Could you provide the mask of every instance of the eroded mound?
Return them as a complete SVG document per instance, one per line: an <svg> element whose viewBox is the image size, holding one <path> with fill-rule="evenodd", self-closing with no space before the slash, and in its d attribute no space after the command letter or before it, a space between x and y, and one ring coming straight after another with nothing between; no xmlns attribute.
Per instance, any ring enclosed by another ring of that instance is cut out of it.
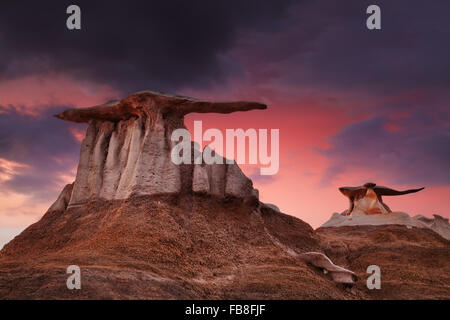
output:
<svg viewBox="0 0 450 320"><path fill-rule="evenodd" d="M275 211L265 206L258 207L243 205L241 201L223 201L207 196L175 197L162 196L158 197L134 197L124 200L90 203L86 206L71 208L64 211L50 211L37 223L30 227L3 248L0 258L0 298L135 298L139 299L176 298L222 298L247 299L276 298L284 299L307 298L350 298L356 296L333 282L329 276L325 275L292 254L321 250L312 227L298 219ZM66 287L66 268L70 265L79 265L82 273L82 290L69 291Z"/></svg>
<svg viewBox="0 0 450 320"><path fill-rule="evenodd" d="M407 213L401 212L388 212L390 213L378 214L353 213L352 215L345 215L337 213L334 213L330 219L320 227L332 227L355 226L359 226L380 225L378 226L387 225L403 225L409 228L415 227L418 228L427 228L432 230L441 236L446 239L450 239L450 227L449 220L438 215L434 215L434 217L430 218L420 215L413 217L409 216Z"/></svg>
<svg viewBox="0 0 450 320"><path fill-rule="evenodd" d="M330 227L314 230L301 220L278 212L265 205L251 206L236 200L223 201L213 197L196 195L181 197L167 196L135 197L125 200L91 202L86 206L70 208L64 211L50 211L37 223L28 228L0 251L0 297L6 299L246 299L448 299L450 291L450 242L428 228L409 228L399 225ZM81 268L82 290L68 290L66 286L68 265L77 265ZM381 290L369 290L366 286L368 265L379 265L382 273ZM358 282L350 286L334 282L333 278L354 275ZM318 257L323 266L317 265L310 257ZM315 253L323 253L331 259L326 267L326 258Z"/></svg>
<svg viewBox="0 0 450 320"><path fill-rule="evenodd" d="M367 297L374 299L450 299L450 242L428 228L409 227L402 225L360 225L358 226L328 227L316 229L317 234L321 239L322 247L325 253L334 263L346 266L356 274L362 280L356 284L355 289L367 292ZM378 265L381 270L381 290L367 290L366 280L370 276L366 272L369 265Z"/></svg>

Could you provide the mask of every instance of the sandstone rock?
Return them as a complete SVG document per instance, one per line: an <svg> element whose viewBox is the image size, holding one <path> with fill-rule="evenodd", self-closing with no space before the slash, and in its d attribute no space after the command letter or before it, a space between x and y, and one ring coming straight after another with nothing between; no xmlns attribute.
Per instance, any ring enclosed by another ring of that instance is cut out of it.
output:
<svg viewBox="0 0 450 320"><path fill-rule="evenodd" d="M342 187L338 189L350 200L350 208L341 213L333 213L332 217L320 227L337 227L352 226L375 225L404 225L410 228L414 227L419 228L427 228L431 229L446 239L450 239L450 225L448 219L445 219L438 215L434 215L434 218L429 218L422 215L418 215L413 218L406 213L402 212L392 212L387 205L383 203L382 196L395 196L418 192L425 188L414 189L399 191L385 187L379 186L373 183L367 183L363 186L357 187Z"/></svg>
<svg viewBox="0 0 450 320"><path fill-rule="evenodd" d="M450 228L449 219L436 214L433 214L434 218L429 218L422 215L419 215L412 218L418 220L419 220L423 223L429 228L436 232L446 239L450 239Z"/></svg>
<svg viewBox="0 0 450 320"><path fill-rule="evenodd" d="M148 91L133 94L120 101L115 101L96 107L81 109L69 109L55 116L66 121L85 122L89 124L85 138L82 143L78 169L69 206L83 205L92 199L125 199L133 195L174 194L196 192L222 197L231 197L243 199L255 197L251 180L246 177L236 163L226 164L176 165L171 160L170 153L175 143L171 141L172 132L176 129L185 127L183 119L185 115L192 112L203 113L209 112L226 113L267 108L264 104L244 101L230 102L214 102L198 100L186 97L167 95Z"/></svg>
<svg viewBox="0 0 450 320"><path fill-rule="evenodd" d="M261 204L272 209L278 212L282 212L281 211L278 207L278 206L275 205L270 203L263 203Z"/></svg>
<svg viewBox="0 0 450 320"><path fill-rule="evenodd" d="M382 196L395 196L418 192L425 188L414 189L399 191L382 186L378 186L374 183L369 182L362 186L354 187L342 187L338 190L349 199L350 205L345 215L351 215L355 213L372 214L385 214L391 212L391 209L382 201Z"/></svg>
<svg viewBox="0 0 450 320"><path fill-rule="evenodd" d="M238 198L242 198L253 195L252 191L253 189L252 181L245 176L237 164L233 163L234 164L227 165L226 172L226 177L225 182L226 180L225 191L225 196L229 196Z"/></svg>
<svg viewBox="0 0 450 320"><path fill-rule="evenodd" d="M355 273L342 267L335 265L327 256L322 253L318 252L306 252L308 253L303 253L299 255L300 258L316 267L323 269L324 273L329 273L333 280L338 283L353 284L357 281L357 277Z"/></svg>
<svg viewBox="0 0 450 320"><path fill-rule="evenodd" d="M48 212L55 211L62 211L66 210L70 200L73 188L73 184L69 184L64 187L64 188L57 199L51 206L48 210Z"/></svg>
<svg viewBox="0 0 450 320"><path fill-rule="evenodd" d="M182 122L182 117L187 114L192 113L221 113L225 114L240 111L246 111L258 109L267 109L266 105L261 103L248 101L234 101L230 102L220 101L205 101L183 96L165 94L152 91L142 91L133 94L122 100L109 102L105 104L88 108L69 109L55 116L64 120L83 123L84 122L88 123L92 120L118 122L122 120L127 120L131 118L140 118L143 114L154 115L158 113L166 115L172 114Z"/></svg>
<svg viewBox="0 0 450 320"><path fill-rule="evenodd" d="M448 220L436 215L434 219L431 218L411 217L406 213L402 212L392 212L384 214L368 215L361 212L355 212L350 216L346 216L334 213L330 219L320 227L333 227L356 226L373 225L371 226L384 225L403 225L408 227L425 228L431 229L446 239L450 239L450 226Z"/></svg>
<svg viewBox="0 0 450 320"><path fill-rule="evenodd" d="M210 193L211 191L209 180L209 177L207 167L204 165L195 165L194 167L193 182L192 187L194 192L203 193Z"/></svg>

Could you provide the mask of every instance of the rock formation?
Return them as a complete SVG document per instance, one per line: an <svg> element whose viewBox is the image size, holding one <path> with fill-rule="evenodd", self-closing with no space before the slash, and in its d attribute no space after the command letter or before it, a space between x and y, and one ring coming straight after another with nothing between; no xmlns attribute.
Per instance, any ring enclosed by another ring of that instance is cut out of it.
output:
<svg viewBox="0 0 450 320"><path fill-rule="evenodd" d="M356 187L343 187L339 188L341 193L348 197L350 204L349 208L345 214L350 215L357 213L369 214L383 214L391 212L390 208L382 202L382 196L395 196L418 192L424 189L424 188L406 190L404 191L399 191L385 187L378 186L374 183L367 183L362 186Z"/></svg>
<svg viewBox="0 0 450 320"><path fill-rule="evenodd" d="M450 225L448 220L438 215L434 215L434 218L428 218L422 215L413 217L403 212L393 212L382 200L382 196L393 196L414 193L424 189L425 188L414 189L399 191L385 187L377 186L373 183L368 183L359 187L342 187L338 189L350 200L350 208L341 213L334 213L330 219L320 227L342 227L346 226L381 225L404 225L410 228L414 227L419 228L428 228L434 231L446 239L450 239Z"/></svg>
<svg viewBox="0 0 450 320"><path fill-rule="evenodd" d="M450 270L449 241L432 231L446 230L449 221L437 216L433 220L422 216L411 218L405 213L392 220L394 213L358 215L354 209L350 216L337 215L331 224L338 226L360 219L376 218L399 222L411 221L428 226L423 228L409 228L397 225L364 225L314 229L300 219L281 213L278 206L258 201L258 192L236 164L173 164L169 155L172 147L171 134L176 128L184 128L183 117L190 112L232 112L266 108L263 104L248 102L208 102L147 91L131 95L126 99L91 108L68 110L56 116L67 121L87 122L89 126L81 150L80 161L75 182L65 187L58 198L40 220L23 231L0 251L0 299L399 299L448 299L450 290L449 278ZM368 290L365 283L367 266L376 263L383 270L382 290ZM68 290L67 285L67 268L70 264L81 267L82 290ZM359 198L355 202L357 208L363 208ZM366 187L374 192L374 186Z"/></svg>
<svg viewBox="0 0 450 320"><path fill-rule="evenodd" d="M227 113L260 109L266 109L266 105L260 103L243 101L231 102L212 102L198 100L186 97L166 95L150 91L143 91L132 95L120 101L114 101L103 105L82 109L71 109L55 116L60 119L76 122L85 122L89 124L85 138L82 143L79 166L68 206L71 207L84 204L93 199L111 200L116 199L125 199L133 195L175 194L195 192L209 194L222 198L231 197L246 199L257 198L257 191L253 189L252 182L242 172L236 163L207 165L207 164L176 165L171 160L170 153L175 143L170 139L174 129L185 128L183 119L186 114L194 112L199 113ZM199 156L197 151L193 158Z"/></svg>
<svg viewBox="0 0 450 320"><path fill-rule="evenodd" d="M73 189L73 183L65 186L55 202L52 204L48 210L49 212L54 211L63 211L67 208L70 201Z"/></svg>
<svg viewBox="0 0 450 320"><path fill-rule="evenodd" d="M352 290L360 289L367 293L373 299L443 299L447 300L450 296L450 242L428 228L419 228L396 224L387 225L361 225L334 227L322 227L315 230L316 234L322 238L322 251L337 265L344 265L346 269L352 270L358 278L358 282L353 286ZM366 285L370 275L366 269L371 265L377 265L381 271L381 289L369 290ZM385 215L371 215L365 217L381 217Z"/></svg>
<svg viewBox="0 0 450 320"><path fill-rule="evenodd" d="M436 214L433 215L434 218L429 218L422 215L418 215L414 217L413 218L413 219L418 220L427 227L431 229L442 236L447 239L450 239L450 228L449 219Z"/></svg>
<svg viewBox="0 0 450 320"><path fill-rule="evenodd" d="M303 253L299 255L300 258L316 267L321 268L325 274L329 273L334 282L348 284L353 284L357 281L357 277L355 273L342 267L335 265L327 256L322 253L318 252L306 252L308 253Z"/></svg>

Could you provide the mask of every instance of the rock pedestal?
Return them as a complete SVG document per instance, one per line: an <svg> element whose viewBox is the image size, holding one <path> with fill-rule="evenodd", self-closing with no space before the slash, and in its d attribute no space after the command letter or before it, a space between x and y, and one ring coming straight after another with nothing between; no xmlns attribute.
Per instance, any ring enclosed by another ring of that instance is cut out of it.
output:
<svg viewBox="0 0 450 320"><path fill-rule="evenodd" d="M59 119L76 122L84 122L89 124L85 138L82 143L79 166L68 205L73 206L82 205L93 199L111 200L116 199L125 199L133 195L146 195L188 193L192 192L213 195L222 198L231 197L243 199L254 197L258 194L253 188L251 180L246 177L236 163L226 164L188 164L175 165L171 160L171 151L176 143L171 141L172 132L176 129L185 128L184 116L189 113L227 113L257 109L266 109L266 105L260 103L243 101L231 102L217 102L203 101L185 97L167 95L148 91L133 94L120 101L114 101L103 105L81 109L70 109L55 116Z"/></svg>

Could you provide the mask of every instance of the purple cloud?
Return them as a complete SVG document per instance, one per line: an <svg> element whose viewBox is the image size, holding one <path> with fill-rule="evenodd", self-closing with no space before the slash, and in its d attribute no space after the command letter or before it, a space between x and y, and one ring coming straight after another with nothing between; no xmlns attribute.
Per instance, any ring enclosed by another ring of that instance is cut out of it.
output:
<svg viewBox="0 0 450 320"><path fill-rule="evenodd" d="M424 108L415 111L408 116L400 119L394 120L386 116L373 118L355 123L346 127L338 134L330 138L331 148L320 151L334 164L325 174L323 178L324 182L332 180L339 174L344 174L355 168L375 169L378 177L382 176L393 183L404 184L414 184L443 185L450 184L450 125L449 111L431 111ZM377 177L367 177L368 180L372 179L376 181Z"/></svg>
<svg viewBox="0 0 450 320"><path fill-rule="evenodd" d="M19 114L13 110L0 115L0 158L27 166L13 175L9 180L3 181L0 185L2 189L32 196L40 200L49 200L54 199L63 182L63 176L70 176L72 169L76 167L79 156L79 143L70 132L69 127L66 123L51 116L65 108L50 108L38 117Z"/></svg>

